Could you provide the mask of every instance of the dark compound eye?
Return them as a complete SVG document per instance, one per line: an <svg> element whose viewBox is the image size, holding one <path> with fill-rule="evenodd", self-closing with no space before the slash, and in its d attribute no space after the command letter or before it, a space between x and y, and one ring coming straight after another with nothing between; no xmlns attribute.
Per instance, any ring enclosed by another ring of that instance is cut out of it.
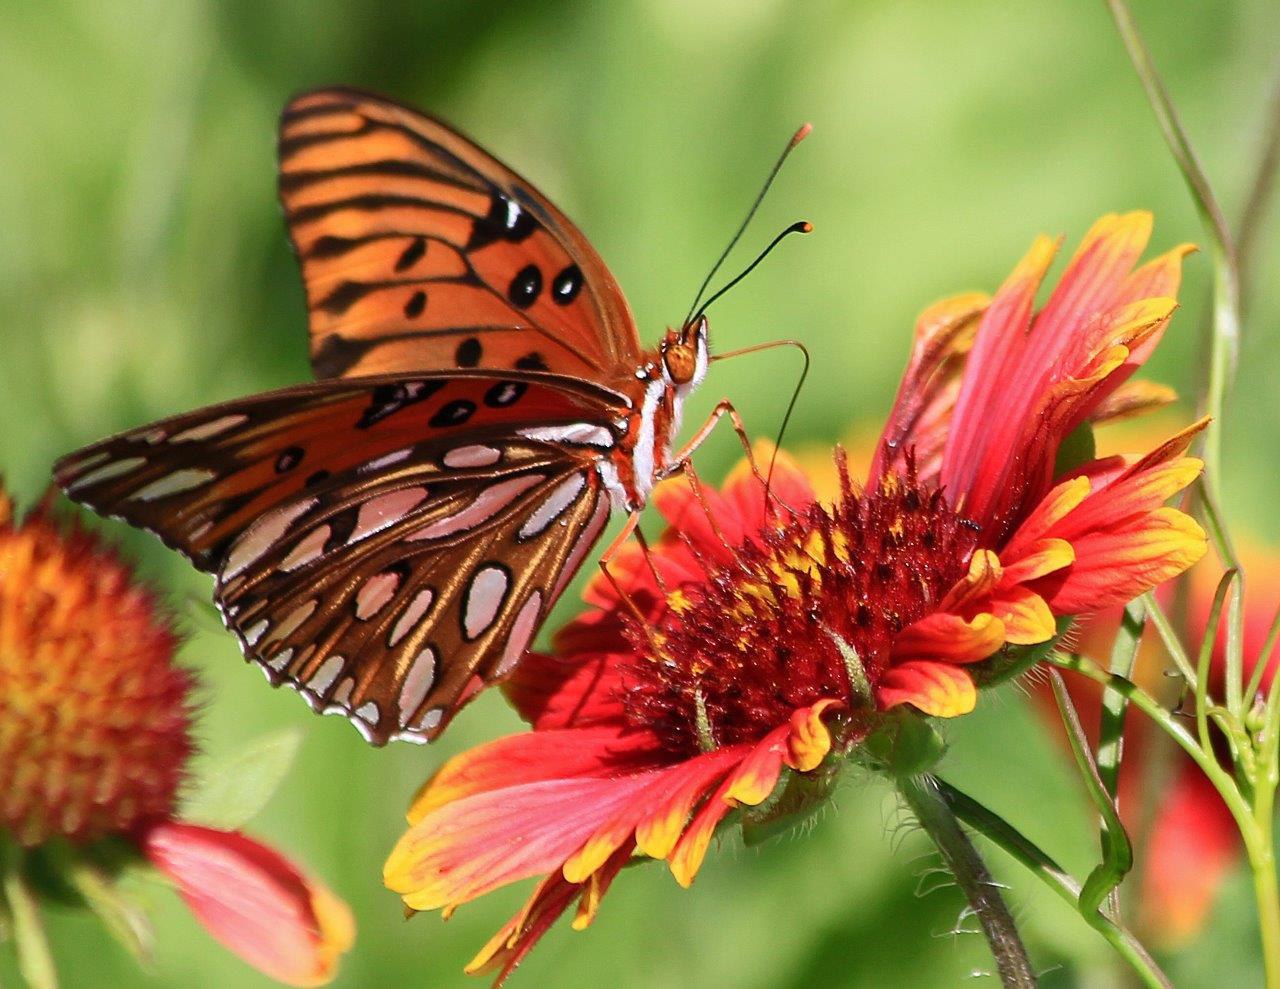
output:
<svg viewBox="0 0 1280 989"><path fill-rule="evenodd" d="M508 297L513 304L522 308L528 307L536 301L543 287L543 282L541 272L535 264L529 264L520 270L510 284L508 291Z"/></svg>
<svg viewBox="0 0 1280 989"><path fill-rule="evenodd" d="M552 296L555 302L561 305L567 305L575 299L581 290L583 282L582 272L577 265L571 264L554 277L552 285Z"/></svg>
<svg viewBox="0 0 1280 989"><path fill-rule="evenodd" d="M474 367L478 365L482 355L482 347L480 341L473 336L462 341L456 349L455 358L458 367Z"/></svg>
<svg viewBox="0 0 1280 989"><path fill-rule="evenodd" d="M447 403L439 409L429 421L429 425L433 427L444 427L457 426L466 422L477 409L473 402L463 399L459 399Z"/></svg>

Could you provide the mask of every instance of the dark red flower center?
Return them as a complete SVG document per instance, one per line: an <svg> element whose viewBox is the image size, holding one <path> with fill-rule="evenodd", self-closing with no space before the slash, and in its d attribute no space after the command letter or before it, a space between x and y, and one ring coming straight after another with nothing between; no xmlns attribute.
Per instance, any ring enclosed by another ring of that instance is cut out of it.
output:
<svg viewBox="0 0 1280 989"><path fill-rule="evenodd" d="M952 510L939 490L922 487L910 466L904 476L889 476L874 492L856 492L841 461L842 494L834 509L816 503L759 534L757 540L737 550L732 565L708 568L705 582L669 590L668 607L653 629L632 623L627 631L642 658L626 671L626 711L631 724L655 732L670 750L685 756L713 747L753 742L787 721L794 710L825 698L846 699L852 714L850 731L864 730L870 713L836 637L854 648L868 685L873 688L889 661L893 640L904 628L933 611L947 590L964 574L977 540L977 527Z"/></svg>

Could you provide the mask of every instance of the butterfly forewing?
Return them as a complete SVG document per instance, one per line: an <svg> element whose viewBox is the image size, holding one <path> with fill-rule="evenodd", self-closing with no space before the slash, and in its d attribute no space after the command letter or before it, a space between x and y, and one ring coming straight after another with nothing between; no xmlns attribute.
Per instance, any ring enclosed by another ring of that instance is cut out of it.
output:
<svg viewBox="0 0 1280 989"><path fill-rule="evenodd" d="M584 382L518 372L508 377L459 372L320 383L224 404L120 435L62 460L54 471L72 498L154 532L217 577L216 598L250 658L262 664L270 679L297 687L315 708L347 713L370 741L431 738L476 688L507 673L607 522L608 500L595 465L614 447L627 399Z"/></svg>
<svg viewBox="0 0 1280 989"><path fill-rule="evenodd" d="M311 92L292 101L283 113L280 135L280 194L307 288L313 369L320 378L453 366L540 369L604 380L635 367L640 349L632 315L613 277L583 235L524 179L440 122L382 98L348 89Z"/></svg>

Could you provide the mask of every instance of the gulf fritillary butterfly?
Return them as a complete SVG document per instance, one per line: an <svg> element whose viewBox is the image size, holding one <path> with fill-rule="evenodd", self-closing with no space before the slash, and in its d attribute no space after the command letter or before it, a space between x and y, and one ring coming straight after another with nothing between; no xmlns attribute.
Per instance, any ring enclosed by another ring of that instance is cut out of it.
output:
<svg viewBox="0 0 1280 989"><path fill-rule="evenodd" d="M116 436L60 459L54 477L72 499L150 531L215 577L214 599L249 660L259 663L272 685L290 684L319 712L345 714L369 742L430 741L473 694L512 671L551 607L604 530L612 507L638 512L656 481L674 471L714 422L714 416L683 452L671 453L684 399L707 373L707 319L695 315L651 352L641 349L631 311L615 280L584 236L525 180L443 123L384 99L348 89L327 89L296 97L282 113L279 190L307 292L311 361L317 382L216 405Z"/></svg>

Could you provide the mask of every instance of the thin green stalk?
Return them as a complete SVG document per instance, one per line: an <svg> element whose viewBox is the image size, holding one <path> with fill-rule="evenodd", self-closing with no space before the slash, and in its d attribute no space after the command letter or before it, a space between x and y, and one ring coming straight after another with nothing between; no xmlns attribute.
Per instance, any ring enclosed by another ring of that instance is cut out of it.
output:
<svg viewBox="0 0 1280 989"><path fill-rule="evenodd" d="M993 878L940 791L935 780L928 776L904 776L897 780L898 789L909 808L933 841L966 897L974 915L978 918L994 958L1002 985L1018 989L1035 989L1037 980L1018 930Z"/></svg>
<svg viewBox="0 0 1280 989"><path fill-rule="evenodd" d="M1058 654L1050 658L1051 664L1078 672L1104 687L1109 687L1125 695L1128 701L1158 726L1190 757L1212 782L1242 831L1253 826L1252 808L1244 800L1232 775L1224 770L1212 753L1206 753L1195 738L1151 695L1132 682L1108 673L1086 656Z"/></svg>
<svg viewBox="0 0 1280 989"><path fill-rule="evenodd" d="M1112 894L1134 865L1132 847L1119 816L1113 795L1109 792L1090 751L1088 740L1061 675L1056 669L1050 669L1051 683L1071 748L1087 790L1101 816L1101 841L1102 861L1091 871L1082 888L1078 908L1083 916L1101 912L1105 901L1111 913L1117 913L1118 901ZM1112 675L1117 682L1123 678ZM1118 696L1124 695L1107 688Z"/></svg>
<svg viewBox="0 0 1280 989"><path fill-rule="evenodd" d="M1233 776L1221 767L1212 751L1206 751L1153 697L1131 682L1109 674L1087 657L1058 655L1050 659L1053 664L1077 671L1105 687L1111 687L1125 694L1131 703L1154 722L1187 753L1216 788L1233 817L1240 832L1251 868L1257 908L1267 989L1280 989L1280 887L1277 882L1273 844L1273 810L1277 781L1280 776L1276 761L1278 747L1275 726L1280 720L1280 691L1272 691L1269 698L1261 769L1257 775L1252 803L1245 800Z"/></svg>
<svg viewBox="0 0 1280 989"><path fill-rule="evenodd" d="M1124 0L1105 0L1155 115L1163 135L1189 189L1196 209L1207 231L1214 276L1213 322L1209 342L1205 390L1201 400L1202 412L1212 417L1204 438L1205 474L1203 484L1208 497L1219 503L1223 488L1221 447L1224 406L1236 372L1241 334L1239 270L1234 243L1222 212L1134 20ZM1232 595L1228 616L1228 647L1226 651L1226 707L1239 717L1244 695L1243 661L1240 630L1243 624L1243 579ZM1239 568L1234 557L1223 560L1225 566Z"/></svg>
<svg viewBox="0 0 1280 989"><path fill-rule="evenodd" d="M994 843L1027 869L1074 909L1080 910L1081 884L1055 862L1050 856L997 814L941 779L936 779L935 783L941 795L962 822ZM1099 911L1081 915L1119 954L1146 986L1156 989L1169 989L1171 983L1136 937L1111 916Z"/></svg>
<svg viewBox="0 0 1280 989"><path fill-rule="evenodd" d="M1166 651L1189 688L1195 690L1197 675L1183 644L1171 621L1153 594L1149 591L1141 599Z"/></svg>
<svg viewBox="0 0 1280 989"><path fill-rule="evenodd" d="M1123 696L1112 691L1104 691L1096 760L1100 778L1109 796L1114 800L1117 794L1120 767L1123 756L1124 722L1128 704ZM1125 607L1110 658L1109 671L1115 675L1131 679L1146 620L1146 610L1141 600L1131 602Z"/></svg>

